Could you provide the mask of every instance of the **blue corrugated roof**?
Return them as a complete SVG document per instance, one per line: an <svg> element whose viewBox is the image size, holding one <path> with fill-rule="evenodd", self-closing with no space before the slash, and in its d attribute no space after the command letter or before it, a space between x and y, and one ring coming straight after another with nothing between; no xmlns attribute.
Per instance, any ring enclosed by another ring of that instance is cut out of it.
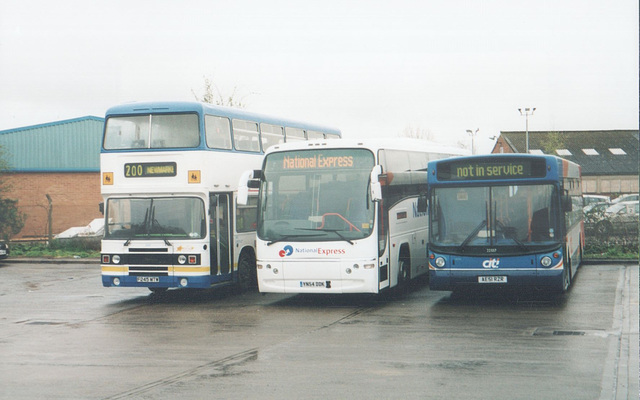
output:
<svg viewBox="0 0 640 400"><path fill-rule="evenodd" d="M87 116L78 118L0 131L0 145L4 153L4 157L8 163L11 171L18 172L98 172L100 167L99 156L104 122L103 118L92 116Z"/></svg>

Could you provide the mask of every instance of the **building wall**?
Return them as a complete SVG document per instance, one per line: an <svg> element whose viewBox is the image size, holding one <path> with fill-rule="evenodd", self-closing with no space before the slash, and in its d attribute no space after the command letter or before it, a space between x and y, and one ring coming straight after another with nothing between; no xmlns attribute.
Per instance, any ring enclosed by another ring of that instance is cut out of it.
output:
<svg viewBox="0 0 640 400"><path fill-rule="evenodd" d="M621 175L617 176L609 175L611 176L583 176L583 192L590 194L600 194L611 195L615 197L620 194L635 193L639 193L639 187L638 176Z"/></svg>
<svg viewBox="0 0 640 400"><path fill-rule="evenodd" d="M514 153L513 149L511 147L506 141L502 135L497 139L497 140L495 145L491 152L492 153Z"/></svg>
<svg viewBox="0 0 640 400"><path fill-rule="evenodd" d="M27 216L24 228L15 238L23 238L46 237L48 233L48 201L45 195L49 194L52 200L52 230L54 235L72 227L88 225L93 219L102 217L99 208L99 203L103 201L100 192L100 176L98 172L49 173L29 172L31 173L8 173L2 177L11 187L11 191L6 194L6 198L17 199L19 210Z"/></svg>
<svg viewBox="0 0 640 400"><path fill-rule="evenodd" d="M583 191L586 194L596 194L609 195L616 198L619 194L635 193L639 192L639 175L583 175L582 179ZM492 150L492 153L514 153L512 148L501 134Z"/></svg>

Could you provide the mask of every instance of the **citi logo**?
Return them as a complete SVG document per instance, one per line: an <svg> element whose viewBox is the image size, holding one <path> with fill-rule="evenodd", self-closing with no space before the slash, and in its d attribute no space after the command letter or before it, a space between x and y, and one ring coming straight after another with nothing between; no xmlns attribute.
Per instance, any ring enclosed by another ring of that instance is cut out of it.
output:
<svg viewBox="0 0 640 400"><path fill-rule="evenodd" d="M499 268L499 258L493 259L494 258L490 258L490 259L483 261L482 266L486 269L495 269Z"/></svg>
<svg viewBox="0 0 640 400"><path fill-rule="evenodd" d="M279 251L279 256L281 257L290 256L293 252L293 247L290 245L286 245L283 249Z"/></svg>

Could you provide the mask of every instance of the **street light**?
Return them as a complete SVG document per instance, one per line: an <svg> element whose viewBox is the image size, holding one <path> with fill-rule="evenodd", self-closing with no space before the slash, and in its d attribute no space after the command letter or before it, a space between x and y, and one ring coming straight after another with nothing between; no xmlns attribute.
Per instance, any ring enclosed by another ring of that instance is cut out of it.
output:
<svg viewBox="0 0 640 400"><path fill-rule="evenodd" d="M471 150L472 156L475 152L474 151L474 137L477 133L479 130L479 128L478 128L474 131L467 129L466 131L471 137Z"/></svg>
<svg viewBox="0 0 640 400"><path fill-rule="evenodd" d="M526 126L525 145L525 153L529 153L529 144L528 123L528 116L533 114L537 108L533 107L535 108L524 108L524 113L522 108L518 108L518 110L522 116L524 115L526 119Z"/></svg>

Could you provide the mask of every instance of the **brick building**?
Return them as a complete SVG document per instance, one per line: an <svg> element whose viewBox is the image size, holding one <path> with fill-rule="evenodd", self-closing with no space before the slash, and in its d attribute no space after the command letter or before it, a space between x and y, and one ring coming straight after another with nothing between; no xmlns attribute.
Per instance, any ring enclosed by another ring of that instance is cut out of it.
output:
<svg viewBox="0 0 640 400"><path fill-rule="evenodd" d="M606 194L614 197L620 194L633 193L639 193L639 130L608 130L602 131L529 132L529 152L533 154L553 154L577 163L582 166L583 186L583 193L588 194ZM525 151L526 144L526 132L502 132L491 153L516 153Z"/></svg>
<svg viewBox="0 0 640 400"><path fill-rule="evenodd" d="M4 197L18 200L18 209L27 216L24 228L15 238L27 238L46 237L48 233L49 197L51 201L52 227L53 235L72 227L86 225L94 219L102 216L99 210L99 204L102 200L100 193L99 156L104 118L88 116L80 118L8 130L0 131L0 145L3 155L9 166L9 171L3 175L3 180L10 185L10 190Z"/></svg>

